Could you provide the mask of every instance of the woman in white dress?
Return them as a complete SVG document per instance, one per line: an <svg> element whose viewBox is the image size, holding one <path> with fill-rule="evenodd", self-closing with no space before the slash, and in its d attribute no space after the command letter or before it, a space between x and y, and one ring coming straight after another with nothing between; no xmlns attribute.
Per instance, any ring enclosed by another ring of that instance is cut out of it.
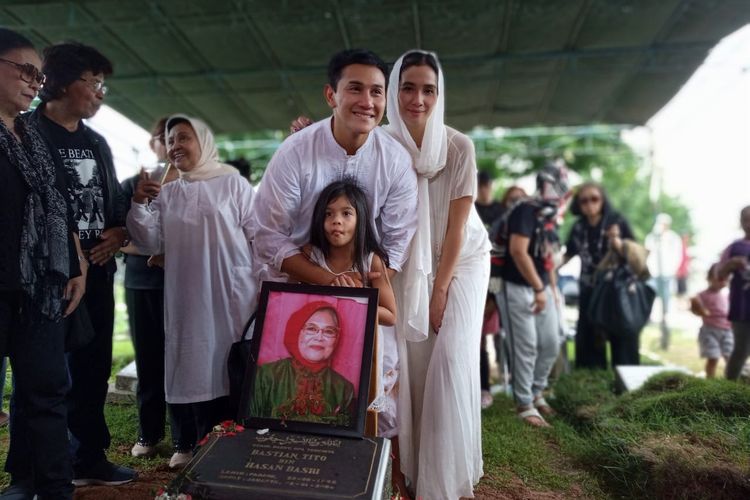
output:
<svg viewBox="0 0 750 500"><path fill-rule="evenodd" d="M178 180L162 186L144 173L135 191L127 223L134 244L147 254L165 254L165 391L167 401L175 412L175 420L193 420L197 433L191 446L223 419L232 417L228 404L229 386L227 360L231 344L239 339L242 328L253 310L257 287L253 278L250 221L254 188L233 167L220 163L213 136L207 125L200 120L182 115L173 115L167 121L166 132L169 161L182 173ZM187 446L182 456L172 458L181 462L191 456Z"/></svg>
<svg viewBox="0 0 750 500"><path fill-rule="evenodd" d="M419 186L419 227L412 243L410 258L394 282L398 306L399 355L401 362L399 413L399 436L401 468L415 497L432 500L473 497L473 487L482 475L479 358L477 347L480 340L484 305L489 277L489 243L487 233L474 207L477 173L473 143L469 138L443 123L445 91L442 72L435 54L411 50L399 58L390 75L387 106L388 132L403 144L412 155Z"/></svg>

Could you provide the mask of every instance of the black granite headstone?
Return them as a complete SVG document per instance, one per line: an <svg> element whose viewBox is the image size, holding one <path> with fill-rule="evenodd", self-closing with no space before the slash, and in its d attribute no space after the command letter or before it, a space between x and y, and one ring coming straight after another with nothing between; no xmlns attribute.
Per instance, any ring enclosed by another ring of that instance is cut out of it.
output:
<svg viewBox="0 0 750 500"><path fill-rule="evenodd" d="M251 428L234 436L213 436L202 448L177 479L175 485L181 492L190 493L194 498L217 499L314 499L329 498L372 499L381 497L390 447L389 441L382 438L353 438L331 437L275 431L260 436Z"/></svg>

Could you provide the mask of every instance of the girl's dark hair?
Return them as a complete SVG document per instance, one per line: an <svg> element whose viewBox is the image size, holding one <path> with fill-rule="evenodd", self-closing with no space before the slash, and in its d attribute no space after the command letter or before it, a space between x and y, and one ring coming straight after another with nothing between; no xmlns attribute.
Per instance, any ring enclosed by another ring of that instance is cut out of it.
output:
<svg viewBox="0 0 750 500"><path fill-rule="evenodd" d="M44 86L40 92L40 97L45 103L61 97L65 88L79 79L84 72L89 71L96 75L100 73L107 77L114 73L111 61L93 47L76 42L66 42L46 47L43 52L43 71L47 78Z"/></svg>
<svg viewBox="0 0 750 500"><path fill-rule="evenodd" d="M19 49L35 49L33 43L27 38L16 32L6 28L0 28L0 55L3 55L12 50Z"/></svg>
<svg viewBox="0 0 750 500"><path fill-rule="evenodd" d="M410 67L427 65L435 72L436 78L439 74L438 63L432 54L416 51L407 54L403 57L399 73L399 83L404 71ZM437 90L442 91L442 88Z"/></svg>
<svg viewBox="0 0 750 500"><path fill-rule="evenodd" d="M321 250L324 256L328 257L330 252L330 245L325 235L324 228L327 206L341 196L345 196L356 210L357 222L353 239L354 245L354 252L353 259L355 270L364 275L367 271L366 262L368 256L372 251L381 258L385 267L389 267L388 257L376 239L370 212L367 202L365 193L353 179L344 179L327 185L320 194L314 208L310 231L310 243Z"/></svg>
<svg viewBox="0 0 750 500"><path fill-rule="evenodd" d="M585 182L578 187L572 199L570 209L570 213L576 216L582 216L579 199L580 197L580 193L587 189L596 189L599 193L602 199L602 215L605 215L611 212L612 208L605 189L601 184L594 182Z"/></svg>

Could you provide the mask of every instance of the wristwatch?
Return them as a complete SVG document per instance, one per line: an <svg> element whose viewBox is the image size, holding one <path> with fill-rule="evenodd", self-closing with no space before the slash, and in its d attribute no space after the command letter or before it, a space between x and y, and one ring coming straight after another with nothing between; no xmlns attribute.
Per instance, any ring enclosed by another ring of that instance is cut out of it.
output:
<svg viewBox="0 0 750 500"><path fill-rule="evenodd" d="M125 238L122 243L120 247L126 247L131 241L129 233L126 226L121 226L122 231L123 230L125 234Z"/></svg>

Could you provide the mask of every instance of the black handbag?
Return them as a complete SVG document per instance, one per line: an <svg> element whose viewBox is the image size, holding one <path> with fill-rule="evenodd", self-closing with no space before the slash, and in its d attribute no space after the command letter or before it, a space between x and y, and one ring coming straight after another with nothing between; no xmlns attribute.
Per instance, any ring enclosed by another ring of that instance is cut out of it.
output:
<svg viewBox="0 0 750 500"><path fill-rule="evenodd" d="M242 389L248 366L253 360L251 348L252 340L247 338L247 334L254 322L257 312L253 312L243 329L243 332L240 340L232 344L228 358L228 370L230 386L230 393L229 397L231 414L236 417L238 415Z"/></svg>
<svg viewBox="0 0 750 500"><path fill-rule="evenodd" d="M620 337L638 335L649 319L656 294L655 290L647 283L636 276L627 264L624 255L614 267L601 269L595 275L594 286L588 309L586 313L590 322L597 327L605 331L608 335Z"/></svg>

